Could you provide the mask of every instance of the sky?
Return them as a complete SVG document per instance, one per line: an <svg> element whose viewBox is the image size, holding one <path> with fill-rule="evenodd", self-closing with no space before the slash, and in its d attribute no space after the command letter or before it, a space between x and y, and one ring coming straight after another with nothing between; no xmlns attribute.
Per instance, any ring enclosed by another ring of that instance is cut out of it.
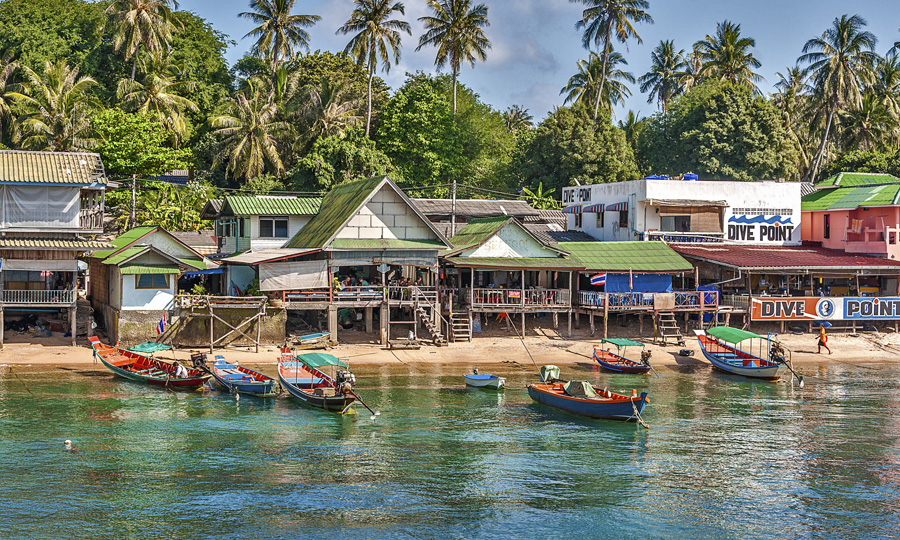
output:
<svg viewBox="0 0 900 540"><path fill-rule="evenodd" d="M689 51L693 43L715 32L717 22L728 20L741 25L741 34L756 39L754 54L763 65L758 71L766 80L758 85L764 93L772 92L778 73L795 64L807 39L819 36L842 14L860 14L868 23L867 29L878 38L877 52L883 55L900 37L900 5L897 0L774 0L737 1L733 0L650 0L649 12L655 22L636 26L643 44L631 40L627 45L616 45L628 62L627 70L637 78L649 70L651 50L662 40L673 39L677 48ZM484 30L492 43L486 62L477 62L472 69L466 63L460 72L460 81L475 91L484 102L501 111L515 104L527 108L537 123L564 101L559 91L577 70L577 60L587 58L588 52L581 46L581 32L574 28L585 6L565 0L482 0L488 7L489 27ZM180 0L180 8L200 15L236 43L228 49L227 58L231 64L252 47L253 39L242 37L253 27L250 21L238 18L236 14L248 10L249 0ZM402 85L407 72L423 71L435 74L434 62L436 50L431 46L414 51L424 30L417 18L430 14L425 0L405 0L406 17L412 28L412 37L403 33L401 59L388 74L378 73L394 90ZM334 33L349 17L354 5L352 0L297 0L294 13L321 15L322 19L310 30L310 48L340 52L351 37ZM613 113L621 120L631 109L645 117L657 112L657 104L647 104L647 97L634 83L631 87L633 94L623 106L617 106Z"/></svg>

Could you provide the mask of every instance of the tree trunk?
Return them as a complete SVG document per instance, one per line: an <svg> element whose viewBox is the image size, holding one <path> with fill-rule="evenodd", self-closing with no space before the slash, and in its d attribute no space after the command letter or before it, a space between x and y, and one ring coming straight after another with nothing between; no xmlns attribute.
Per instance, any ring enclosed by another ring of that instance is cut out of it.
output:
<svg viewBox="0 0 900 540"><path fill-rule="evenodd" d="M816 177L820 163L824 154L824 150L826 145L833 117L837 105L836 103L831 107L827 116L826 127L823 137L816 154L812 168L807 171L807 176L803 179L815 182Z"/></svg>
<svg viewBox="0 0 900 540"><path fill-rule="evenodd" d="M455 117L457 110L457 68L458 67L454 66L452 77L453 95L453 113Z"/></svg>
<svg viewBox="0 0 900 540"><path fill-rule="evenodd" d="M593 120L595 126L599 112L599 107L606 75L606 68L608 59L610 35L607 31L604 43L604 48L602 52L602 68L599 86L597 90Z"/></svg>
<svg viewBox="0 0 900 540"><path fill-rule="evenodd" d="M372 114L372 89L374 74L374 66L370 66L369 72L368 85L368 96L367 115L366 132L366 136L369 137L370 135L370 129Z"/></svg>
<svg viewBox="0 0 900 540"><path fill-rule="evenodd" d="M139 43L134 55L133 66L132 65L131 76L131 80L133 81L135 80L136 72L136 68L138 60L139 55L140 47L141 44Z"/></svg>

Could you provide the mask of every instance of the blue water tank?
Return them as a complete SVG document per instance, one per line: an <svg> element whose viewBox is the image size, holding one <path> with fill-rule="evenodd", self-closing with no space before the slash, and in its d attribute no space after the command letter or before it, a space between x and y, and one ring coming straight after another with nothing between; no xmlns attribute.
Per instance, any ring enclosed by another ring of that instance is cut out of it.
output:
<svg viewBox="0 0 900 540"><path fill-rule="evenodd" d="M694 173L686 173L681 177L686 181L697 181L698 179L698 175Z"/></svg>

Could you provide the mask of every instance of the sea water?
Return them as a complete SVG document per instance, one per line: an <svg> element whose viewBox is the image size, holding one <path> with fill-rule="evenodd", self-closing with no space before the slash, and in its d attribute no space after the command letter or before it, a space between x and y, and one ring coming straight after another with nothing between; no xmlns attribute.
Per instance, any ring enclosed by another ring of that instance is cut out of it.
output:
<svg viewBox="0 0 900 540"><path fill-rule="evenodd" d="M508 378L504 392L464 388L462 375L469 367L398 365L357 369L359 395L382 414L373 421L365 408L344 417L303 406L287 398L261 399L212 391L174 392L118 379L101 367L0 368L0 538L559 538L570 539L735 538L884 538L900 536L900 365L851 365L802 366L806 386L754 381L715 372L700 365L660 369L661 376L606 375L587 363L562 370L564 377L588 380L617 391L648 390L651 400L643 416L650 430L631 423L584 419L531 403L524 386L537 379L532 366L504 365L492 371ZM67 438L75 445L70 452L62 444Z"/></svg>

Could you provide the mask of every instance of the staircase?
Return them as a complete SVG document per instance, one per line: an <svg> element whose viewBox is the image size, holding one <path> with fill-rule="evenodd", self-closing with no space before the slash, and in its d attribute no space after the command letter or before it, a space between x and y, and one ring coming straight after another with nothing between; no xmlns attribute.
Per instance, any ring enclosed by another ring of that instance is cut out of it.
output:
<svg viewBox="0 0 900 540"><path fill-rule="evenodd" d="M451 337L454 342L471 341L470 317L466 311L457 311L450 314Z"/></svg>
<svg viewBox="0 0 900 540"><path fill-rule="evenodd" d="M415 312L421 322L422 322L429 332L435 345L440 346L445 346L448 344L446 339L441 332L439 327L435 325L429 309L427 309L421 304L417 302L415 306Z"/></svg>
<svg viewBox="0 0 900 540"><path fill-rule="evenodd" d="M683 336L680 331L673 312L658 312L656 316L656 321L658 336L662 345L667 345L670 338L677 344L681 346L685 346L685 341Z"/></svg>

